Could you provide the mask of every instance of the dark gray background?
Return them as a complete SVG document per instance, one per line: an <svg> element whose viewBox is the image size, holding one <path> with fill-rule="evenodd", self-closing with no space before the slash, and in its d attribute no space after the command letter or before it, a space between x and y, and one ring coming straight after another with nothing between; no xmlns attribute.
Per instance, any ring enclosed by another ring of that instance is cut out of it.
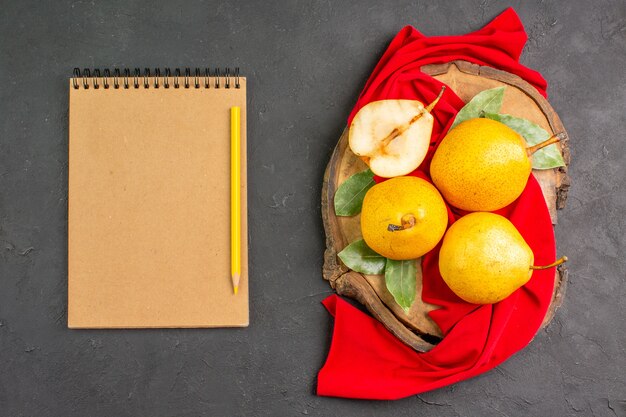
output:
<svg viewBox="0 0 626 417"><path fill-rule="evenodd" d="M315 397L316 375L326 356L332 323L320 302L330 291L320 274L324 242L319 205L322 172L360 89L393 35L408 23L428 35L460 34L478 29L506 8L506 2L481 0L457 2L370 0L353 4L326 1L302 2L51 1L47 2L1 1L0 9L0 416L306 416L526 416L626 416L625 234L626 4L622 1L513 1L530 35L521 62L542 72L549 82L550 99L571 136L573 188L556 230L559 253L570 256L570 282L565 302L552 323L524 350L493 371L454 386L395 402L369 402ZM66 327L66 260L68 79L74 67L193 67L238 65L249 80L249 133L251 326L244 330L69 331Z"/></svg>

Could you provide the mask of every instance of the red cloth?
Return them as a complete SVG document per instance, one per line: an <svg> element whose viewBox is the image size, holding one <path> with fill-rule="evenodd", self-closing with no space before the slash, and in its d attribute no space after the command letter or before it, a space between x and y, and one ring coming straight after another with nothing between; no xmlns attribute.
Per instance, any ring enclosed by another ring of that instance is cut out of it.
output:
<svg viewBox="0 0 626 417"><path fill-rule="evenodd" d="M451 292L438 272L438 246L423 258L423 301L442 307L429 314L444 332L444 339L428 353L419 353L406 346L385 329L382 324L335 295L328 297L323 303L335 319L333 339L327 360L318 376L318 395L370 399L396 399L445 386L477 375L494 367L528 344L541 325L551 300L554 281L554 269L534 271L531 280L508 298L494 305L475 305L464 302ZM405 27L393 40L369 79L349 119L364 105L375 100L394 98L417 99L425 103L432 101L440 90L442 84L419 70L422 65L461 59L502 69L518 75L532 84L545 96L546 83L540 74L521 65L518 60L527 37L520 21L513 9L508 9L483 28L468 35L444 37L426 37L410 26ZM555 242L550 216L538 183L531 174L524 192L513 204L497 212L511 219L533 251L536 264L549 264L555 260ZM428 179L428 166L437 144L447 131L456 114L464 104L450 88L433 111L435 121L432 138L433 144L425 161L413 174ZM453 210L450 214L451 222L463 214Z"/></svg>

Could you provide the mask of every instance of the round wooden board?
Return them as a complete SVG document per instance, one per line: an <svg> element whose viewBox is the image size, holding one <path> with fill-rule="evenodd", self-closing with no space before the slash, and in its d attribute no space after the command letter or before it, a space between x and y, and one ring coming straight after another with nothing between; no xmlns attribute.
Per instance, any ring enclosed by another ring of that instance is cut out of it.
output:
<svg viewBox="0 0 626 417"><path fill-rule="evenodd" d="M438 307L423 303L421 295L422 287L421 268L418 268L415 300L408 315L397 305L386 288L383 276L364 275L350 270L338 259L337 254L352 241L361 238L359 215L351 217L336 217L334 211L333 198L338 186L350 176L368 167L349 150L346 128L340 138L325 172L322 194L322 214L326 235L326 246L323 275L338 294L354 298L361 303L398 338L417 351L426 351L432 348L442 335L440 330L426 313ZM547 101L529 84L517 76L506 72L461 61L456 61L449 63L422 67L422 71L445 83L462 99L467 102L480 91L506 85L502 112L531 120L549 132L566 134L560 145L565 161L569 165L569 153L567 135L559 118ZM554 225L557 221L557 210L564 207L569 186L566 166L558 169L532 171L541 185ZM552 302L543 324L547 325L562 302L567 281L567 268L561 267L557 269Z"/></svg>

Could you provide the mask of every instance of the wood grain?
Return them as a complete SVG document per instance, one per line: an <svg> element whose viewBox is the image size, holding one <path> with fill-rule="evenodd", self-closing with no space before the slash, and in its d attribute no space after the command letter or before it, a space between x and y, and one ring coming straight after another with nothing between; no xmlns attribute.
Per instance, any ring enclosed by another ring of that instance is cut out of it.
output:
<svg viewBox="0 0 626 417"><path fill-rule="evenodd" d="M338 217L334 215L333 198L337 187L351 175L365 169L366 165L349 150L347 128L340 137L326 170L323 182L322 199L322 214L326 236L326 247L323 271L323 276L338 293L358 300L399 339L417 351L428 351L441 336L441 331L427 314L437 307L423 302L421 297L422 283L421 267L417 272L416 299L407 315L397 304L386 288L383 276L365 275L350 270L338 259L337 254L349 243L360 238L360 216ZM529 119L551 133L564 133L566 138L560 145L566 164L570 160L567 135L559 117L546 100L529 84L515 75L488 67L484 67L463 61L455 61L450 63L422 67L422 71L445 83L462 99L467 102L479 91L505 85L506 88L501 112ZM533 172L540 184L554 225L557 221L557 210L564 208L570 183L567 174L567 167ZM567 270L563 267L557 270L552 302L542 325L547 325L562 302L567 280Z"/></svg>

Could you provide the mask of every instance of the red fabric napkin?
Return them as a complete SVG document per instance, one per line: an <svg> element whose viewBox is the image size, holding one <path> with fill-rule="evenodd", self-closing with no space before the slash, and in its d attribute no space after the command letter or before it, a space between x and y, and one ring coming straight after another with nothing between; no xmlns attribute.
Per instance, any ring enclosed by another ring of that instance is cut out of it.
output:
<svg viewBox="0 0 626 417"><path fill-rule="evenodd" d="M423 301L442 307L429 314L444 332L444 339L428 353L418 353L397 339L376 320L335 295L328 297L323 303L335 319L332 344L325 364L318 374L318 395L368 399L396 399L445 386L477 375L494 367L528 344L539 329L551 300L554 281L554 269L536 270L528 283L506 299L494 305L475 305L464 302L451 292L441 277L438 268L438 246L423 258ZM505 70L518 75L533 85L545 96L546 83L540 74L521 65L518 60L527 37L517 14L509 8L481 30L462 36L426 37L410 26L405 27L394 39L374 70L349 118L349 123L360 108L371 101L394 98L416 99L426 103L432 101L440 91L442 83L419 71L422 65L445 62L460 59ZM550 216L539 185L532 174L524 191L514 203L498 212L511 220L534 252L536 264L549 264L555 260L555 241ZM435 120L430 151L423 164L413 174L428 179L428 169L434 150L449 128L456 114L464 104L451 89L447 89L433 113ZM462 214L453 209L450 213L451 223Z"/></svg>

